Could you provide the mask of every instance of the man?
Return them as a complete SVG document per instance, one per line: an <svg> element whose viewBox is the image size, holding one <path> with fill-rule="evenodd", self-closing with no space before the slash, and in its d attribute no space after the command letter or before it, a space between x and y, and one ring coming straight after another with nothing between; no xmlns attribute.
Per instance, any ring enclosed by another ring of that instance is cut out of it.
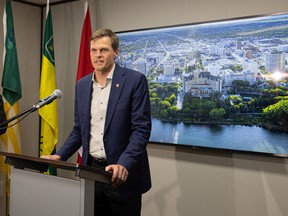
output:
<svg viewBox="0 0 288 216"><path fill-rule="evenodd" d="M119 43L118 37L109 29L102 28L98 30L91 36L90 43L90 56L92 64L94 68L94 72L79 80L76 85L75 98L74 125L73 129L63 146L55 155L47 156L43 157L55 160L66 160L76 152L82 144L83 149L82 158L82 163L87 165L104 166L105 170L112 173L111 185L97 183L95 189L95 215L108 216L108 215L139 216L141 213L141 204L142 194L148 191L151 187L151 180L147 152L146 147L149 140L151 129L150 103L149 98L148 86L146 77L141 73L121 67L113 62L119 53L118 47Z"/></svg>

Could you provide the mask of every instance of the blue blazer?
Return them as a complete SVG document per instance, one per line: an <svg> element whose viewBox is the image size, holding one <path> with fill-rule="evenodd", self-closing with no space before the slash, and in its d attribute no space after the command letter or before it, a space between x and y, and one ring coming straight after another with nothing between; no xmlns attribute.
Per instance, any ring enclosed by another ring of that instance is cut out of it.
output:
<svg viewBox="0 0 288 216"><path fill-rule="evenodd" d="M119 192L126 197L133 197L144 193L151 188L151 178L146 147L149 141L151 128L150 105L147 79L144 74L128 69L120 67L116 64L112 80L111 87L106 116L104 134L103 138L107 159L109 164L120 164L127 168L129 175L127 181L118 187ZM66 160L74 154L82 144L83 149L82 156L82 163L87 165L89 151L90 129L90 114L92 91L92 78L93 72L78 81L76 85L74 119L74 126L70 134L62 147L57 153L62 160Z"/></svg>

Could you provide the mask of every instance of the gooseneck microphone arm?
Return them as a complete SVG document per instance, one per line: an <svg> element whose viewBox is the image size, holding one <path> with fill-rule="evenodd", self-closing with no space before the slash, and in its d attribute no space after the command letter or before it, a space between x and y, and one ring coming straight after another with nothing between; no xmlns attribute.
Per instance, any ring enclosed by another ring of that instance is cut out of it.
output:
<svg viewBox="0 0 288 216"><path fill-rule="evenodd" d="M33 112L37 110L37 109L33 104L33 106L22 112L12 117L4 122L0 124L0 129L4 129L1 127L8 125L8 123L9 123L22 116L26 114L28 115Z"/></svg>
<svg viewBox="0 0 288 216"><path fill-rule="evenodd" d="M31 107L24 111L12 117L4 122L0 124L0 129L9 128L7 127L8 123L9 123L20 117L24 115L27 115L22 118L24 118L30 114L31 113L37 110L43 106L49 104L56 99L61 98L62 94L62 92L58 89L56 89L52 94L45 98L40 100L39 102L31 106ZM21 118L20 122L22 120Z"/></svg>

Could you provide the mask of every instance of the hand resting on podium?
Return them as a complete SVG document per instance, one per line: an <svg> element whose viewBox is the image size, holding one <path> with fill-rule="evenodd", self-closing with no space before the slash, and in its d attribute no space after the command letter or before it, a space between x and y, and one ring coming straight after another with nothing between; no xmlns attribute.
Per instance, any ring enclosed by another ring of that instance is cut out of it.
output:
<svg viewBox="0 0 288 216"><path fill-rule="evenodd" d="M110 172L112 173L112 177L111 179L112 185L113 187L117 187L125 182L126 182L127 178L129 174L128 170L123 166L118 164L113 164L105 167L105 171ZM55 155L43 155L40 157L44 159L55 160L61 160L61 158L59 155L53 154Z"/></svg>
<svg viewBox="0 0 288 216"><path fill-rule="evenodd" d="M61 160L61 157L59 155L53 154L55 155L43 155L39 158L42 158L52 160Z"/></svg>

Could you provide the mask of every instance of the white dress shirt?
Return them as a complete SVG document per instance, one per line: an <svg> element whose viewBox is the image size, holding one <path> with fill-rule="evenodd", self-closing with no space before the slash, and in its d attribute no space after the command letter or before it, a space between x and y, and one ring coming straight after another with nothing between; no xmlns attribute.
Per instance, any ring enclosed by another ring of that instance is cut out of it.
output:
<svg viewBox="0 0 288 216"><path fill-rule="evenodd" d="M115 63L112 69L108 75L106 79L106 82L104 86L99 85L93 76L92 80L93 84L93 90L91 102L91 108L90 113L91 111L90 130L90 141L89 152L92 157L97 158L106 158L106 156L103 139L104 133L104 128L108 103L111 86L112 79L115 67Z"/></svg>

